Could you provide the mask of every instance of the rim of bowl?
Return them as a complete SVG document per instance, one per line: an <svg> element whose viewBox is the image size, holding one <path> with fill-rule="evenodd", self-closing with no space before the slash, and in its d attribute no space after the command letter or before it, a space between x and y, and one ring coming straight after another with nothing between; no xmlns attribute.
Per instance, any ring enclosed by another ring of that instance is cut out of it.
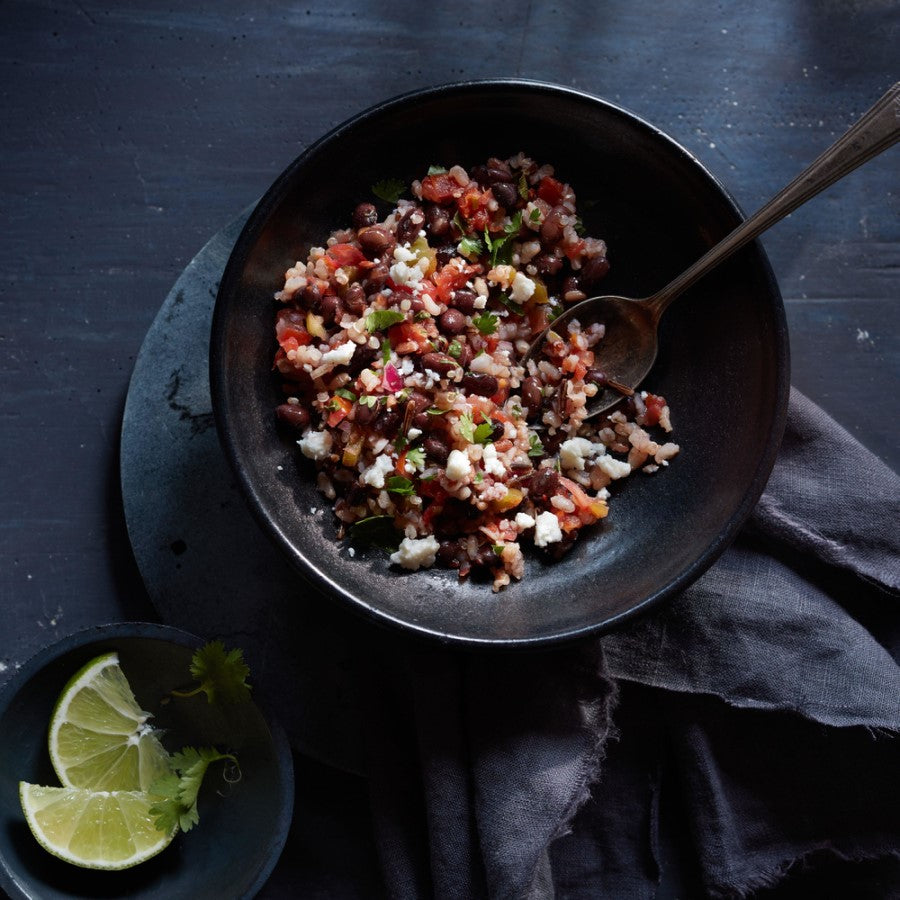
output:
<svg viewBox="0 0 900 900"><path fill-rule="evenodd" d="M238 276L258 231L281 200L282 188L311 157L342 136L344 132L386 112L445 94L523 89L538 93L568 96L606 110L629 121L693 165L730 206L739 222L745 218L743 211L726 187L703 163L675 139L630 109L582 90L545 81L519 78L491 78L451 82L405 92L373 105L345 120L312 143L281 172L252 210L232 249L218 289L212 319L209 362L211 400L220 443L256 521L284 552L296 569L329 597L379 623L413 635L460 647L489 649L510 648L546 648L605 633L646 612L696 581L727 549L759 500L774 466L786 424L790 384L790 356L786 315L782 297L767 256L758 238L747 245L756 248L775 319L774 340L779 370L772 427L746 494L715 539L694 562L666 584L630 608L593 623L547 635L512 638L476 637L452 634L393 615L349 591L310 562L265 510L265 505L242 464L235 443L226 427L224 348L225 296Z"/></svg>

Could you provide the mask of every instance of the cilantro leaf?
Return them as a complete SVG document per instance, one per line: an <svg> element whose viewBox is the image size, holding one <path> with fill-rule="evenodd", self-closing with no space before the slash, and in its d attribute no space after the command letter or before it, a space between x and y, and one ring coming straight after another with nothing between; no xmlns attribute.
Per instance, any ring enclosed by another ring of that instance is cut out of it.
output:
<svg viewBox="0 0 900 900"><path fill-rule="evenodd" d="M474 481L477 485L483 483L484 479L484 474L481 470L476 470L474 477Z"/></svg>
<svg viewBox="0 0 900 900"><path fill-rule="evenodd" d="M404 496L414 495L415 491L412 482L407 478L403 476L393 476L385 480L385 486L388 491Z"/></svg>
<svg viewBox="0 0 900 900"><path fill-rule="evenodd" d="M369 333L382 330L405 320L405 314L399 311L387 310L376 310L367 315L365 322L366 328Z"/></svg>
<svg viewBox="0 0 900 900"><path fill-rule="evenodd" d="M508 223L504 224L504 233L511 236L517 235L520 230L522 225L522 210L517 210Z"/></svg>
<svg viewBox="0 0 900 900"><path fill-rule="evenodd" d="M381 353L382 361L385 365L389 362L391 354L391 345L389 340L386 337L382 342L381 349Z"/></svg>
<svg viewBox="0 0 900 900"><path fill-rule="evenodd" d="M458 340L453 340L449 345L447 349L447 354L457 360L460 356L462 351L462 347Z"/></svg>
<svg viewBox="0 0 900 900"><path fill-rule="evenodd" d="M529 219L531 223L535 223L539 222L541 217L541 213L540 208L534 207L531 211L529 215Z"/></svg>
<svg viewBox="0 0 900 900"><path fill-rule="evenodd" d="M232 754L222 753L211 747L200 748L186 747L171 757L173 772L154 782L149 792L158 797L158 801L150 810L156 829L169 832L176 824L183 831L188 831L199 822L197 802L200 788L209 766L217 761L226 760L237 766L237 759Z"/></svg>
<svg viewBox="0 0 900 900"><path fill-rule="evenodd" d="M501 556L503 552L505 544L492 544L492 550L497 556Z"/></svg>
<svg viewBox="0 0 900 900"><path fill-rule="evenodd" d="M488 311L473 318L472 321L480 333L486 337L496 332L497 325L497 317Z"/></svg>
<svg viewBox="0 0 900 900"><path fill-rule="evenodd" d="M462 239L457 246L457 250L461 255L466 256L479 255L484 252L484 244L481 239L475 236L469 236Z"/></svg>
<svg viewBox="0 0 900 900"><path fill-rule="evenodd" d="M459 419L459 431L463 438L470 443L474 443L474 420L469 412L463 412Z"/></svg>
<svg viewBox="0 0 900 900"><path fill-rule="evenodd" d="M578 236L583 237L586 233L586 229L584 225L580 216L576 218L574 226L573 226L575 231Z"/></svg>
<svg viewBox="0 0 900 900"><path fill-rule="evenodd" d="M345 388L341 388L335 391L336 396L343 398L352 402L356 402L357 396L351 391Z"/></svg>
<svg viewBox="0 0 900 900"><path fill-rule="evenodd" d="M509 310L516 315L524 315L524 307L512 300L510 296L504 292L498 296L499 301Z"/></svg>
<svg viewBox="0 0 900 900"><path fill-rule="evenodd" d="M539 457L544 455L544 448L540 439L536 433L531 432L529 435L529 445L528 456L533 457Z"/></svg>
<svg viewBox="0 0 900 900"><path fill-rule="evenodd" d="M426 174L431 175L445 174L449 171L445 167L438 165L430 165Z"/></svg>
<svg viewBox="0 0 900 900"><path fill-rule="evenodd" d="M361 395L358 402L362 405L364 405L371 409L375 408L379 401L378 397L370 395Z"/></svg>
<svg viewBox="0 0 900 900"><path fill-rule="evenodd" d="M349 533L351 541L356 544L364 546L373 546L391 552L397 551L400 540L399 535L393 524L393 517L388 515L370 516L359 520L349 526Z"/></svg>
<svg viewBox="0 0 900 900"><path fill-rule="evenodd" d="M375 196L389 203L396 204L406 189L406 185L401 180L389 178L378 181L370 187Z"/></svg>
<svg viewBox="0 0 900 900"><path fill-rule="evenodd" d="M494 425L489 422L485 422L474 428L473 437L473 443L478 443L482 444L490 442L490 438L493 432Z"/></svg>
<svg viewBox="0 0 900 900"><path fill-rule="evenodd" d="M425 465L425 450L421 447L413 447L407 452L406 461L417 470L420 471L424 469Z"/></svg>
<svg viewBox="0 0 900 900"><path fill-rule="evenodd" d="M426 410L426 414L435 416L438 415L443 415L450 411L446 409L440 409L435 407L431 407Z"/></svg>
<svg viewBox="0 0 900 900"><path fill-rule="evenodd" d="M249 697L251 689L246 680L249 675L249 668L243 660L243 651L236 648L227 652L222 642L217 640L206 644L194 653L190 666L190 673L200 684L189 691L172 690L171 695L179 697L191 697L206 692L208 703L236 703L246 701Z"/></svg>
<svg viewBox="0 0 900 900"><path fill-rule="evenodd" d="M470 443L488 443L493 432L493 423L487 420L476 426L470 413L465 412L460 416L459 423L459 430L464 439Z"/></svg>

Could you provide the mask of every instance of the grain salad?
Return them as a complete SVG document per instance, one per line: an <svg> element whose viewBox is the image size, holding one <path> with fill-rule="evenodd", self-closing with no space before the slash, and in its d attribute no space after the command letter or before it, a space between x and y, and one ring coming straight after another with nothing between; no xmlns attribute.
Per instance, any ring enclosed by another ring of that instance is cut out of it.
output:
<svg viewBox="0 0 900 900"><path fill-rule="evenodd" d="M648 475L667 465L680 448L664 438L673 428L666 399L643 391L626 398L608 415L586 422L586 401L608 383L602 368L603 325L569 322L561 334L551 332L537 361L522 364L531 342L567 306L592 294L610 269L605 241L584 235L572 187L557 178L553 169L521 154L506 160L492 158L470 169L434 167L409 186L385 181L373 187L380 204L362 202L352 212L352 226L339 230L286 271L275 324L278 349L274 360L286 396L275 412L283 427L296 430L298 449L317 467L318 489L333 502L342 537L392 546L391 563L408 571L436 565L491 580L495 591L524 575L523 548L560 557L583 529L608 516L609 486L640 470Z"/></svg>

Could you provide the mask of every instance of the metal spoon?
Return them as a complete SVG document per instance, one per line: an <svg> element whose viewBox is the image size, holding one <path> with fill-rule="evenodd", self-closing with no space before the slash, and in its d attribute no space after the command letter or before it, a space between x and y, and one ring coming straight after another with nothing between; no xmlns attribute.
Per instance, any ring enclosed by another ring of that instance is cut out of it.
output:
<svg viewBox="0 0 900 900"><path fill-rule="evenodd" d="M583 327L598 321L605 325L600 365L608 377L608 384L588 401L588 418L598 415L634 391L648 374L656 358L658 345L657 332L661 316L672 302L697 281L740 248L817 194L897 141L900 136L900 82L896 82L887 93L840 138L805 170L755 214L740 225L683 273L655 294L641 300L617 296L601 296L586 299L569 308L535 339L524 358L526 362L537 357L548 333L562 333L570 320L577 318Z"/></svg>

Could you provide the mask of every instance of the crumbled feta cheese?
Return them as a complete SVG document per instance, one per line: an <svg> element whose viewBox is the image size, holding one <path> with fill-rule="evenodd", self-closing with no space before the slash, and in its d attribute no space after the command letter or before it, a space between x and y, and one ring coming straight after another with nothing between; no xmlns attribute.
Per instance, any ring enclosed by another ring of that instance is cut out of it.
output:
<svg viewBox="0 0 900 900"><path fill-rule="evenodd" d="M353 357L356 347L355 343L348 341L343 344L335 348L324 353L321 359L321 364L347 365Z"/></svg>
<svg viewBox="0 0 900 900"><path fill-rule="evenodd" d="M423 434L422 430L414 427L411 427L407 433L407 438L410 442L415 440Z"/></svg>
<svg viewBox="0 0 900 900"><path fill-rule="evenodd" d="M517 303L525 303L535 293L535 282L527 277L522 272L517 272L513 279L511 289L511 299Z"/></svg>
<svg viewBox="0 0 900 900"><path fill-rule="evenodd" d="M622 478L630 474L631 470L631 466L626 462L620 461L608 455L600 456L596 461L596 465L613 480Z"/></svg>
<svg viewBox="0 0 900 900"><path fill-rule="evenodd" d="M493 358L487 352L483 352L476 355L469 365L470 372L490 374L494 366Z"/></svg>
<svg viewBox="0 0 900 900"><path fill-rule="evenodd" d="M404 538L398 550L390 556L390 561L408 570L417 570L422 567L428 567L434 564L439 545L438 541L432 534L427 537L419 539Z"/></svg>
<svg viewBox="0 0 900 900"><path fill-rule="evenodd" d="M537 547L544 547L552 543L560 542L563 536L559 524L557 516L553 512L546 511L540 513L537 517L535 524L535 529L534 542Z"/></svg>
<svg viewBox="0 0 900 900"><path fill-rule="evenodd" d="M415 252L411 251L408 246L399 244L394 248L393 255L396 261L408 263L417 259Z"/></svg>
<svg viewBox="0 0 900 900"><path fill-rule="evenodd" d="M326 431L311 431L306 432L297 443L304 455L308 458L319 461L324 459L328 456L332 443L332 437L330 433Z"/></svg>
<svg viewBox="0 0 900 900"><path fill-rule="evenodd" d="M472 471L471 463L468 455L460 450L452 450L449 455L446 467L446 475L450 480L459 481L471 475Z"/></svg>
<svg viewBox="0 0 900 900"><path fill-rule="evenodd" d="M565 469L572 469L583 471L585 467L585 461L605 454L605 446L601 443L595 443L585 438L575 437L564 441L560 447L559 456L561 466Z"/></svg>
<svg viewBox="0 0 900 900"><path fill-rule="evenodd" d="M372 464L365 472L363 476L363 482L376 488L380 489L384 487L385 481L385 477L394 467L394 463L392 459L389 455L384 454L377 457Z"/></svg>
<svg viewBox="0 0 900 900"><path fill-rule="evenodd" d="M521 530L526 530L535 526L536 522L535 518L524 512L518 512L515 517L515 525Z"/></svg>
<svg viewBox="0 0 900 900"><path fill-rule="evenodd" d="M502 462L499 460L496 448L493 444L488 444L484 446L482 460L485 473L494 475L498 477L502 477L506 475L506 469Z"/></svg>
<svg viewBox="0 0 900 900"><path fill-rule="evenodd" d="M411 287L417 284L422 280L423 272L421 268L417 265L410 266L405 262L400 261L391 266L390 271L390 275L395 283Z"/></svg>

